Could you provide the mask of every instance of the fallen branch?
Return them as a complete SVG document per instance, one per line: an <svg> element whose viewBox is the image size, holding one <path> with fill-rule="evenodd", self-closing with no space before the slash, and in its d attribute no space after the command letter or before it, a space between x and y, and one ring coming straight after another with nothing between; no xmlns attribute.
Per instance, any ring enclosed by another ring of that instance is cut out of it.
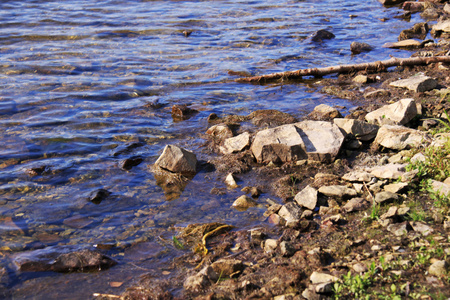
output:
<svg viewBox="0 0 450 300"><path fill-rule="evenodd" d="M363 70L380 71L385 70L390 67L397 66L428 65L427 64L442 62L450 64L450 56L435 56L433 57L424 57L402 58L397 58L393 57L387 60L367 63L334 66L321 68L313 68L274 73L265 75L248 77L239 78L234 81L239 82L246 82L250 83L253 82L268 81L280 79L289 79L300 78L304 76L312 76L319 77L330 74L339 73L349 73Z"/></svg>

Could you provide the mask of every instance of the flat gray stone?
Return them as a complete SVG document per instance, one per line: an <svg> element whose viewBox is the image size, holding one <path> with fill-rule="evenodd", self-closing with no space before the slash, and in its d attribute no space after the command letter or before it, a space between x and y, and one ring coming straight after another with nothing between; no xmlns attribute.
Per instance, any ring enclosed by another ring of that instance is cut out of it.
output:
<svg viewBox="0 0 450 300"><path fill-rule="evenodd" d="M387 185L386 185L383 187L385 191L391 192L393 193L397 193L399 192L408 186L408 183L404 183L402 182L400 183L395 183Z"/></svg>
<svg viewBox="0 0 450 300"><path fill-rule="evenodd" d="M433 191L441 195L445 195L446 196L450 195L450 185L445 183L434 180L432 180L431 183L431 187Z"/></svg>
<svg viewBox="0 0 450 300"><path fill-rule="evenodd" d="M339 127L339 128L347 134L350 134L357 139L364 141L369 141L376 137L379 127L378 125L368 123L364 121L353 119L337 118L332 121Z"/></svg>
<svg viewBox="0 0 450 300"><path fill-rule="evenodd" d="M398 101L392 104L383 106L376 110L367 114L365 118L369 123L382 125L386 124L391 125L403 125L407 123L413 119L417 114L417 107L415 101L411 98L406 98Z"/></svg>
<svg viewBox="0 0 450 300"><path fill-rule="evenodd" d="M397 194L385 191L384 192L380 192L376 194L374 199L375 203L379 204L384 203L390 203L390 202L398 200L398 196Z"/></svg>
<svg viewBox="0 0 450 300"><path fill-rule="evenodd" d="M318 191L314 188L309 185L308 186L298 193L296 195L294 199L300 206L313 210L316 207L318 199Z"/></svg>
<svg viewBox="0 0 450 300"><path fill-rule="evenodd" d="M344 198L347 197L353 197L357 196L357 194L355 190L342 185L331 185L329 186L323 186L319 188L319 192L327 196L334 197Z"/></svg>
<svg viewBox="0 0 450 300"><path fill-rule="evenodd" d="M242 151L247 147L250 145L250 133L249 135L248 131L237 136L225 139L224 144L220 149L223 154L229 154L238 152Z"/></svg>
<svg viewBox="0 0 450 300"><path fill-rule="evenodd" d="M437 23L437 24L432 27L432 30L435 32L450 32L450 20L444 20L446 21L441 21Z"/></svg>
<svg viewBox="0 0 450 300"><path fill-rule="evenodd" d="M371 174L365 171L350 171L350 172L343 175L342 179L352 182L370 182L374 176Z"/></svg>
<svg viewBox="0 0 450 300"><path fill-rule="evenodd" d="M396 236L401 236L406 235L411 228L408 222L404 222L402 223L397 223L387 226L387 230Z"/></svg>
<svg viewBox="0 0 450 300"><path fill-rule="evenodd" d="M421 42L413 39L408 39L404 40L396 42L390 42L383 44L382 48L383 47L385 48L404 49L413 49L418 48L421 46Z"/></svg>
<svg viewBox="0 0 450 300"><path fill-rule="evenodd" d="M429 226L424 223L420 222L410 222L410 224L413 230L417 232L420 232L423 236L427 236L432 233L434 232L433 228Z"/></svg>
<svg viewBox="0 0 450 300"><path fill-rule="evenodd" d="M425 133L421 131L413 129L398 125L383 125L379 130L375 139L374 143L375 143L386 148L397 150L402 150L410 148L416 148L420 146L429 144L431 142L431 138Z"/></svg>
<svg viewBox="0 0 450 300"><path fill-rule="evenodd" d="M412 91L417 92L423 92L428 91L434 89L437 85L437 81L430 77L423 75L416 75L418 76L413 76L406 79L398 80L390 83L390 86L398 87L402 88L406 88Z"/></svg>

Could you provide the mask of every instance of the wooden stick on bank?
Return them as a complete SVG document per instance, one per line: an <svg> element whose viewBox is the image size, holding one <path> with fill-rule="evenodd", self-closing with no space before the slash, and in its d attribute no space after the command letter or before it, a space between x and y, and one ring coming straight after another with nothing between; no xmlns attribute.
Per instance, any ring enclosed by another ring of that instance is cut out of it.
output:
<svg viewBox="0 0 450 300"><path fill-rule="evenodd" d="M236 82L248 83L266 81L281 79L289 79L300 78L303 76L314 76L319 77L325 75L337 73L351 73L351 72L364 70L379 71L395 66L403 66L424 65L441 62L450 63L450 56L435 56L433 57L424 57L402 58L397 58L393 57L387 60L366 63L342 65L320 68L315 68L303 69L292 71L281 72L258 76L246 77L235 79Z"/></svg>

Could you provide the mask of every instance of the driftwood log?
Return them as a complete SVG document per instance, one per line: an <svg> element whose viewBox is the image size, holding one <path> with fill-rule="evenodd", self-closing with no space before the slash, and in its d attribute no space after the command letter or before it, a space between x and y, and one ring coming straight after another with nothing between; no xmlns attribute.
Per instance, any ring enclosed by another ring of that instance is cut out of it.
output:
<svg viewBox="0 0 450 300"><path fill-rule="evenodd" d="M362 70L371 71L381 71L394 66L403 66L424 65L441 62L450 63L450 56L435 56L433 57L424 57L402 58L397 58L393 57L387 60L366 63L342 65L320 68L313 68L267 74L267 75L256 76L239 78L234 81L238 82L247 83L252 83L276 80L279 79L291 79L300 78L304 76L312 76L319 77L330 74L339 73L349 73Z"/></svg>

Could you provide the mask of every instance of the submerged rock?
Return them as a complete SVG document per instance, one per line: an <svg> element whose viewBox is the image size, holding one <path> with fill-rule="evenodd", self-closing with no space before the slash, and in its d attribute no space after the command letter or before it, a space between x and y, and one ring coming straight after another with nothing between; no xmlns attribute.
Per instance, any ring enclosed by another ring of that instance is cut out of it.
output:
<svg viewBox="0 0 450 300"><path fill-rule="evenodd" d="M197 159L195 154L189 151L183 149L174 145L167 145L161 155L155 163L155 165L163 169L167 170L171 172L185 174L196 174L196 169Z"/></svg>
<svg viewBox="0 0 450 300"><path fill-rule="evenodd" d="M128 158L121 161L119 165L122 169L127 170L131 170L131 168L140 164L143 160L143 158L139 156L135 156Z"/></svg>
<svg viewBox="0 0 450 300"><path fill-rule="evenodd" d="M78 250L73 247L68 247L56 246L37 250L22 252L14 256L13 261L20 271L25 272L42 272L49 271L62 272L85 271L89 271L105 269L115 265L117 262L111 258L103 254L97 250L85 249Z"/></svg>
<svg viewBox="0 0 450 300"><path fill-rule="evenodd" d="M257 206L257 202L251 198L245 195L243 195L241 196L235 200L232 206L239 210L245 210L251 207Z"/></svg>
<svg viewBox="0 0 450 300"><path fill-rule="evenodd" d="M172 108L172 117L175 121L186 120L188 119L198 112L197 110L189 108L187 105L173 105Z"/></svg>

